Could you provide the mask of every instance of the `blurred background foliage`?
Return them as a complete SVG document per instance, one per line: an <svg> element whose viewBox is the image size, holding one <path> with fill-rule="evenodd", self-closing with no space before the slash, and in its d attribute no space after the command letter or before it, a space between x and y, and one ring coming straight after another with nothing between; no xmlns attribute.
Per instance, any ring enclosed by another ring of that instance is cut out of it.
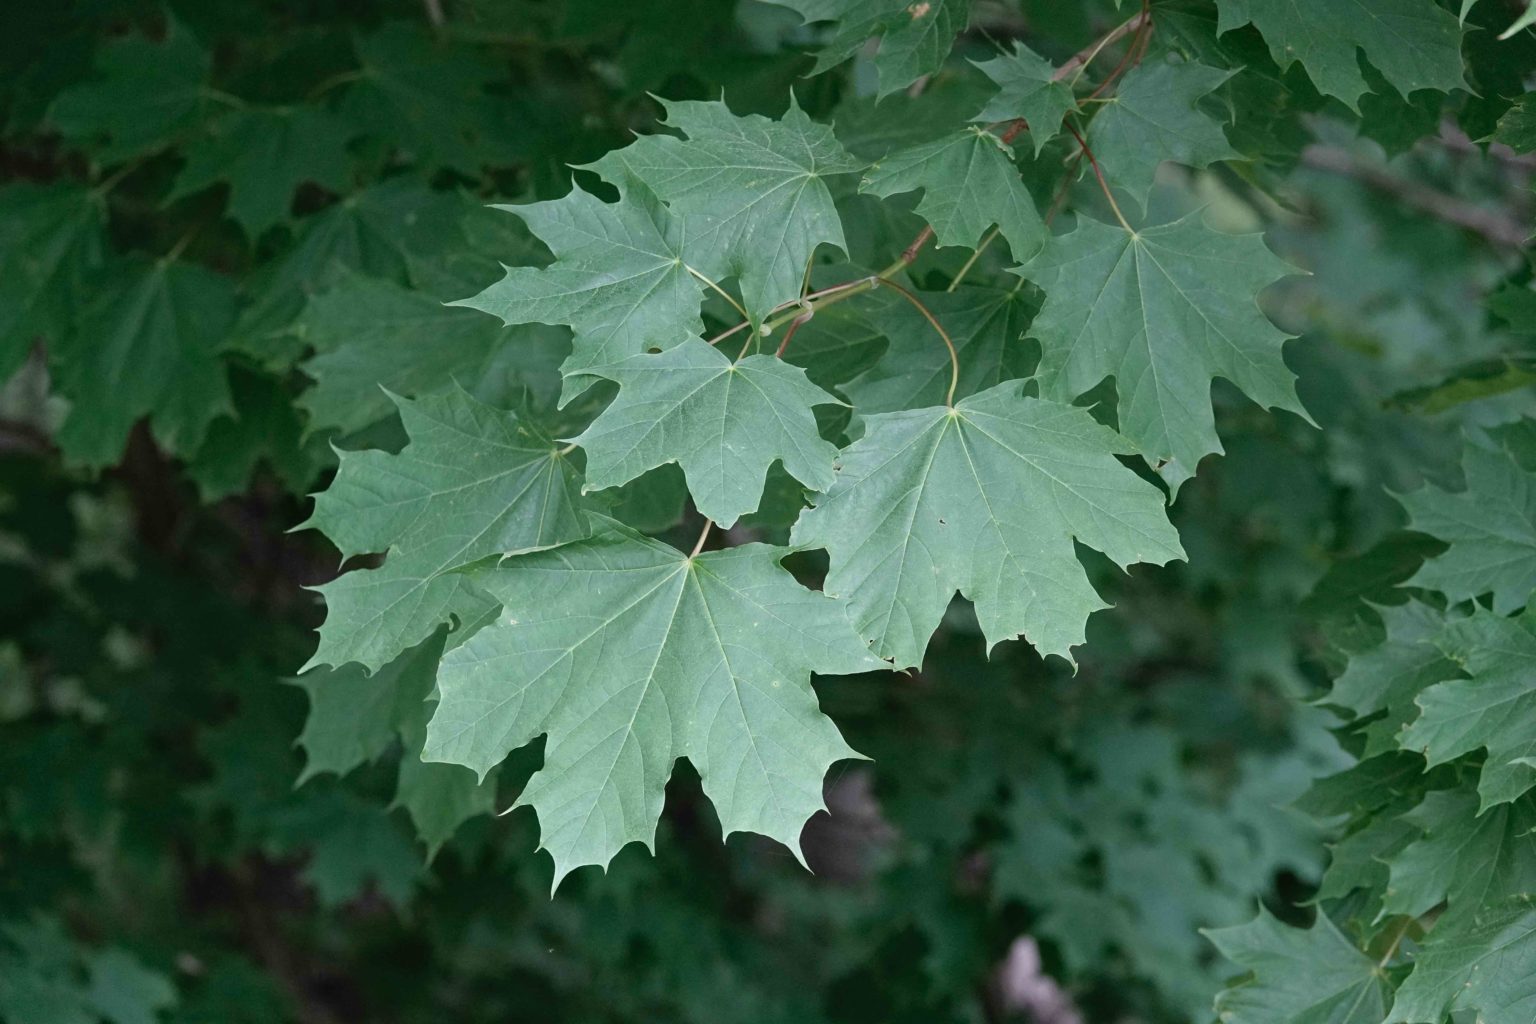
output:
<svg viewBox="0 0 1536 1024"><path fill-rule="evenodd" d="M0 1018L9 1024L417 1021L1204 1022L1220 983L1236 972L1198 932L1249 920L1261 898L1286 920L1306 921L1331 832L1289 805L1313 780L1350 764L1318 699L1342 657L1382 633L1373 606L1440 545L1413 533L1393 495L1429 482L1459 488L1462 431L1530 413L1536 316L1522 244L1532 215L1531 159L1480 144L1536 63L1530 33L1494 47L1510 11L1490 0L1473 8L1465 51L1477 96L1369 95L1358 115L1275 67L1252 28L1227 41L1257 73L1242 80L1273 117L1238 121L1229 135L1247 162L1199 174L1170 170L1153 206L1194 208L1228 230L1262 230L1281 255L1311 272L1265 293L1317 428L1216 387L1224 455L1208 460L1172 509L1190 562L1126 575L1089 560L1114 609L1095 615L1077 673L1011 643L986 656L972 616L957 602L921 674L822 680L822 705L871 761L833 769L825 814L807 829L808 874L781 847L739 834L726 843L688 768L672 781L655 858L632 846L606 872L578 871L553 900L531 813L477 814L430 851L396 792L397 750L300 783L306 693L292 682L321 611L303 586L333 577L335 557L314 535L288 533L342 446L401 442L380 382L408 392L454 376L491 402L549 393L566 340L561 329L513 327L441 303L482 289L508 264L549 258L519 224L483 204L563 195L572 170L655 125L662 97L725 98L736 112L782 113L790 90L856 152L930 136L975 109L976 75L964 61L877 106L869 58L807 79L820 31L780 6L722 0L270 0L25 0L7 5L0 41L0 656ZM1014 37L1059 62L1124 17L1110 0L981 2L956 54L983 60ZM888 259L921 225L897 204L843 196L854 262ZM190 289L194 312L159 324L179 342L147 350L124 334L123 311L149 288ZM1208 4L1159 3L1160 22L1194 48L1211 32ZM156 359L141 395L116 395L111 360ZM533 749L502 771L493 809L507 807L540 755ZM963 254L925 254L913 273L943 283ZM879 347L851 341L848 370L867 368Z"/></svg>

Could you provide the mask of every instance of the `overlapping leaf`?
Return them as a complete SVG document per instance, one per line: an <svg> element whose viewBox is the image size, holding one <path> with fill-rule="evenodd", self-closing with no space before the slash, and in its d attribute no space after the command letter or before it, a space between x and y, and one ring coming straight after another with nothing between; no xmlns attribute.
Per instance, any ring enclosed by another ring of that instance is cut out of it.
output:
<svg viewBox="0 0 1536 1024"><path fill-rule="evenodd" d="M577 188L559 200L510 207L554 253L557 262L547 268L511 267L502 280L461 303L500 316L508 325L532 322L569 325L574 331L574 346L565 368L571 374L655 349L666 349L702 332L700 309L705 286L689 271L684 255L685 220L673 216L643 188L628 188L618 203L608 204Z"/></svg>
<svg viewBox="0 0 1536 1024"><path fill-rule="evenodd" d="M1324 914L1307 930L1284 925L1264 910L1249 924L1209 931L1209 938L1226 957L1252 972L1253 977L1219 994L1216 1007L1222 1021L1236 1024L1379 1024L1390 1002L1391 992L1376 962L1361 952Z"/></svg>
<svg viewBox="0 0 1536 1024"><path fill-rule="evenodd" d="M819 437L811 406L839 401L806 380L804 371L768 355L752 355L735 362L702 340L694 339L660 354L643 354L591 372L620 384L618 396L575 441L586 452L588 489L601 489L623 484L668 461L680 464L698 510L724 528L759 506L768 469L775 460L805 486L818 490L831 485L836 448Z"/></svg>
<svg viewBox="0 0 1536 1024"><path fill-rule="evenodd" d="M85 189L67 183L43 187L15 184L0 192L0 380L8 379L39 338L59 339L70 323L71 316L86 296L86 284L101 264L103 244L103 210L98 198Z"/></svg>
<svg viewBox="0 0 1536 1024"><path fill-rule="evenodd" d="M1028 260L1045 244L1046 230L1027 188L1020 178L1008 146L991 133L973 126L939 140L885 156L870 169L860 186L861 191L885 197L921 189L924 193L915 210L932 225L939 244L975 247L988 229L995 225L1017 259Z"/></svg>
<svg viewBox="0 0 1536 1024"><path fill-rule="evenodd" d="M1120 430L1151 459L1173 463L1162 470L1174 486L1190 477L1205 454L1221 451L1210 400L1211 378L1224 376L1259 404L1305 415L1280 351L1285 338L1259 310L1256 299L1261 290L1293 270L1269 251L1258 235L1229 235L1212 231L1197 212L1177 221L1131 233L1084 217L1074 232L1052 238L1043 253L1014 271L1042 288L1047 298L1030 331L1044 348L1038 372L1043 397L1072 400L1111 376L1115 379Z"/></svg>
<svg viewBox="0 0 1536 1024"><path fill-rule="evenodd" d="M185 454L194 453L213 419L232 410L226 372L216 350L234 318L234 285L228 278L192 265L164 260L121 264L92 288L92 300L78 315L71 331L57 343L55 362L59 390L70 398L73 406L57 437L67 458L89 467L104 467L120 460L132 428L140 418L147 418L152 435L168 450Z"/></svg>
<svg viewBox="0 0 1536 1024"><path fill-rule="evenodd" d="M757 321L776 305L796 298L813 251L822 243L845 249L843 230L827 184L828 177L860 171L864 166L843 149L828 126L815 123L793 102L781 121L754 115L737 117L722 102L667 102L665 124L684 133L685 139L659 134L642 137L627 148L609 153L590 167L623 190L648 189L681 218L689 263L715 280L737 277L747 309Z"/></svg>
<svg viewBox="0 0 1536 1024"><path fill-rule="evenodd" d="M1461 461L1467 485L1464 491L1451 492L1430 486L1398 496L1410 515L1410 527L1450 544L1449 550L1427 561L1408 584L1441 591L1455 602L1490 594L1494 611L1504 615L1525 605L1536 586L1536 483L1508 447L1490 439L1468 441Z"/></svg>
<svg viewBox="0 0 1536 1024"><path fill-rule="evenodd" d="M1088 581L1073 549L1074 541L1099 550L1123 567L1139 561L1160 564L1184 555L1158 490L1119 464L1113 456L1135 450L1080 409L1021 396L1019 383L1005 383L959 402L953 410L942 406L869 416L864 437L843 452L836 482L802 515L791 537L795 545L827 548L831 564L824 590L848 601L856 628L899 666L917 665L955 590L973 601L989 644L1024 635L1042 652L1070 658L1070 648L1082 642L1087 615L1105 606Z"/></svg>
<svg viewBox="0 0 1536 1024"><path fill-rule="evenodd" d="M1015 41L1012 52L975 65L998 86L998 91L972 120L989 123L1022 118L1028 122L1028 136L1032 140L1036 154L1060 132L1062 119L1076 106L1070 88L1057 78L1055 67L1020 42Z"/></svg>
<svg viewBox="0 0 1536 1024"><path fill-rule="evenodd" d="M1345 671L1335 680L1326 702L1348 709L1359 719L1370 719L1362 728L1366 741L1361 757L1367 758L1399 748L1399 732L1420 713L1414 699L1427 687L1455 676L1456 667L1435 644L1446 622L1445 614L1427 605L1415 601L1380 609L1386 632L1384 640L1375 647L1352 655Z"/></svg>
<svg viewBox="0 0 1536 1024"><path fill-rule="evenodd" d="M346 557L362 553L389 552L382 568L355 570L320 588L329 609L311 665L356 663L377 670L451 621L474 621L495 605L464 575L447 571L487 556L547 547L584 536L578 474L556 442L515 414L496 411L458 389L397 403L410 442L397 456L378 451L344 452L334 483L316 497L314 514L306 525L321 529Z"/></svg>
<svg viewBox="0 0 1536 1024"><path fill-rule="evenodd" d="M874 61L879 80L878 93L883 96L901 89L920 76L938 70L949 53L956 36L967 27L970 0L925 0L916 4L907 0L770 0L797 11L808 22L835 22L831 38L818 55L815 72L822 72L852 57L870 38L880 38Z"/></svg>
<svg viewBox="0 0 1536 1024"><path fill-rule="evenodd" d="M1145 62L1126 74L1111 98L1089 124L1087 139L1111 187L1127 191L1140 205L1145 205L1158 166L1167 160L1198 168L1238 155L1228 142L1220 124L1199 106L1200 99L1232 77L1230 73L1191 62L1171 63L1162 60Z"/></svg>
<svg viewBox="0 0 1536 1024"><path fill-rule="evenodd" d="M1535 607L1518 618L1506 618L1480 609L1471 618L1448 624L1437 640L1446 656L1466 669L1471 678L1442 681L1424 690L1416 700L1423 712L1402 734L1403 747L1422 751L1432 766L1481 748L1487 751L1478 787L1484 808L1514 799L1536 784L1536 611Z"/></svg>
<svg viewBox="0 0 1536 1024"><path fill-rule="evenodd" d="M1220 33L1251 23L1262 33L1274 59L1284 70L1299 61L1320 92L1337 97L1354 108L1368 88L1359 65L1360 53L1403 95L1425 88L1447 92L1465 85L1460 50L1461 28L1455 16L1431 0L1218 0Z"/></svg>
<svg viewBox="0 0 1536 1024"><path fill-rule="evenodd" d="M820 710L809 684L810 672L849 673L884 667L853 631L839 602L800 587L777 563L785 551L755 544L693 557L607 521L590 539L513 559L469 574L476 585L502 604L502 615L444 658L438 677L440 703L428 729L426 757L487 772L513 750L547 733L544 764L519 799L539 813L543 847L555 858L555 882L583 864L604 864L628 842L651 844L673 761L685 755L696 768L725 833L759 831L799 851L798 836L806 819L822 807L822 778L831 762L856 755Z"/></svg>

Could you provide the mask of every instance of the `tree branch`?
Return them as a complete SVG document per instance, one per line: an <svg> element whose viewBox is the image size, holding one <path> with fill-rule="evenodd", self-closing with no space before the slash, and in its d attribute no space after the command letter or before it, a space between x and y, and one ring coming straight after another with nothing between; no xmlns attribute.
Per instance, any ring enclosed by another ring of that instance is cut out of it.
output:
<svg viewBox="0 0 1536 1024"><path fill-rule="evenodd" d="M1532 228L1507 214L1486 208L1455 196L1438 191L1418 182L1400 177L1384 168L1358 160L1344 149L1313 144L1303 151L1302 164L1307 167L1351 178L1375 190L1390 196L1405 205L1480 236L1495 245L1523 250Z"/></svg>

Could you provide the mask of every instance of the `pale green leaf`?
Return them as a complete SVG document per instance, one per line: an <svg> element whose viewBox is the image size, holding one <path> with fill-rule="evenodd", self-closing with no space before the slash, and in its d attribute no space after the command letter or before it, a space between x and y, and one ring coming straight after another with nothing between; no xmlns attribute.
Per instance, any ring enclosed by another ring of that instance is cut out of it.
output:
<svg viewBox="0 0 1536 1024"><path fill-rule="evenodd" d="M503 278L479 294L459 303L496 315L508 324L538 323L570 325L574 332L574 345L564 371L575 373L655 349L667 349L703 332L700 310L705 287L689 270L684 261L685 224L642 189L627 189L618 203L608 204L578 188L555 201L499 208L519 215L556 256L556 263L544 268L510 267Z"/></svg>
<svg viewBox="0 0 1536 1024"><path fill-rule="evenodd" d="M732 526L740 516L758 509L768 468L776 460L807 488L820 489L831 485L837 449L819 436L811 407L840 401L809 382L803 370L769 355L753 355L736 362L701 340L693 339L659 354L640 354L610 366L592 368L591 372L620 384L619 395L575 441L587 454L587 490L619 486L669 461L681 465L697 509L722 527Z"/></svg>
<svg viewBox="0 0 1536 1024"><path fill-rule="evenodd" d="M1294 270L1270 252L1258 235L1227 235L1208 228L1198 211L1174 222L1132 233L1083 217L1071 234L1053 237L1042 254L1014 271L1044 289L1046 299L1029 332L1043 348L1038 374L1042 396L1067 401L1088 392L1107 378L1115 378L1119 429L1151 460L1174 462L1163 473L1175 485L1193 474L1201 457L1222 450L1215 428L1210 393L1212 377L1225 377L1262 406L1282 408L1305 416L1280 350L1286 338L1259 310L1256 296L1270 284Z"/></svg>
<svg viewBox="0 0 1536 1024"><path fill-rule="evenodd" d="M410 442L397 456L378 451L343 452L335 481L316 500L309 526L322 530L346 557L367 552L389 552L382 568L355 570L317 589L326 597L328 612L311 665L358 662L375 671L449 621L479 618L489 600L470 585L468 577L447 571L487 556L543 548L584 536L578 473L551 437L515 414L497 411L457 389L396 403Z"/></svg>
<svg viewBox="0 0 1536 1024"><path fill-rule="evenodd" d="M1159 165L1167 160L1198 168L1239 155L1229 144L1220 123L1199 107L1199 100L1230 78L1232 73L1191 62L1175 63L1158 60L1145 62L1126 73L1089 125L1086 138L1110 186L1127 192L1139 205L1145 206Z"/></svg>
<svg viewBox="0 0 1536 1024"><path fill-rule="evenodd" d="M856 628L898 666L916 666L956 589L973 602L989 645L1024 635L1042 652L1070 658L1072 646L1082 643L1087 616L1105 605L1090 584L1073 548L1075 541L1100 551L1123 567L1138 562L1162 563L1184 556L1158 490L1118 463L1114 455L1135 450L1081 409L1021 396L1018 382L1003 384L962 401L952 410L942 406L869 416L864 437L843 451L836 481L796 523L791 543L827 549L831 560L825 591L848 601Z"/></svg>
<svg viewBox="0 0 1536 1024"><path fill-rule="evenodd" d="M1433 933L1416 954L1416 967L1399 989L1386 1024L1439 1024L1452 1010L1470 1011L1476 1024L1528 1024L1536 1013L1536 912L1529 893L1509 901L1474 924L1452 934Z"/></svg>
<svg viewBox="0 0 1536 1024"><path fill-rule="evenodd" d="M661 199L682 222L686 261L714 280L737 277L747 309L758 322L772 307L797 297L809 258L820 244L846 249L841 224L826 179L864 169L836 140L829 126L814 123L794 102L780 121L756 115L736 116L721 102L678 101L666 103L666 125L687 135L686 139L660 134L646 136L592 164L591 168L626 192L643 187ZM674 336L686 335L690 323L679 323Z"/></svg>
<svg viewBox="0 0 1536 1024"><path fill-rule="evenodd" d="M1361 727L1367 742L1359 755L1366 759L1398 748L1399 731L1419 713L1414 700L1427 687L1453 677L1456 668L1434 644L1446 621L1445 614L1427 605L1412 600L1402 605L1379 608L1387 636L1378 646L1351 655L1347 668L1335 681L1324 702L1348 709L1358 718L1372 720Z"/></svg>
<svg viewBox="0 0 1536 1024"><path fill-rule="evenodd" d="M1016 259L1027 260L1043 247L1047 234L1033 200L1014 165L1011 151L996 135L971 126L942 139L888 155L870 167L860 186L860 191L885 197L921 189L923 193L915 212L932 224L939 246L955 245L975 248L988 229L996 225Z"/></svg>
<svg viewBox="0 0 1536 1024"><path fill-rule="evenodd" d="M809 684L810 672L849 673L885 667L856 636L838 602L801 587L777 564L786 551L755 544L692 556L613 524L585 541L515 558L473 573L474 582L503 604L503 616L444 658L438 679L441 702L429 726L425 757L487 771L517 748L546 733L544 763L519 799L539 815L543 844L555 860L555 883L581 864L605 864L628 842L652 843L673 761L686 755L697 771L727 836L740 830L763 833L799 851L798 836L806 820L822 807L822 779L830 763L856 755L820 710Z"/></svg>
<svg viewBox="0 0 1536 1024"><path fill-rule="evenodd" d="M1036 154L1060 132L1062 119L1076 106L1070 87L1056 78L1056 67L1016 40L1012 52L975 65L999 87L996 94L972 120L989 123L1022 118L1028 122L1028 133L1033 142Z"/></svg>

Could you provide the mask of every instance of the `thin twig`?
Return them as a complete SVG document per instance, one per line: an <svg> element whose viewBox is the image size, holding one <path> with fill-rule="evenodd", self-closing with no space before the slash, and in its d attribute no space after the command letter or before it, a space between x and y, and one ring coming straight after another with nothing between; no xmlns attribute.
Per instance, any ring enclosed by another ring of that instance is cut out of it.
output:
<svg viewBox="0 0 1536 1024"><path fill-rule="evenodd" d="M814 304L808 301L803 301L804 312L793 320L788 328L775 353L776 357L783 358L784 354L787 349L792 338L799 328L814 316L816 308Z"/></svg>
<svg viewBox="0 0 1536 1024"><path fill-rule="evenodd" d="M1061 81L1078 69L1085 68L1100 51L1132 32L1139 30L1144 23L1150 20L1150 12L1145 9L1113 30L1097 42L1075 54L1062 64L1052 76L1052 81Z"/></svg>
<svg viewBox="0 0 1536 1024"><path fill-rule="evenodd" d="M1133 56L1141 44L1144 35L1149 35L1151 20L1149 0L1143 0L1141 15L1143 19L1120 61L1105 79L1086 98L1090 100L1100 97L1126 70L1132 64Z"/></svg>
<svg viewBox="0 0 1536 1024"><path fill-rule="evenodd" d="M1134 230L1125 217L1113 195L1111 190L1095 157L1081 133L1069 122L1064 122L1067 128L1079 145L1083 153L1089 161L1102 190L1120 224L1128 233L1135 234Z"/></svg>
<svg viewBox="0 0 1536 1024"><path fill-rule="evenodd" d="M946 345L951 363L951 379L946 398L946 405L953 409L954 395L958 386L959 372L958 355L952 340L940 323L916 295L895 282L884 281L881 286L891 288L903 296L924 316Z"/></svg>

